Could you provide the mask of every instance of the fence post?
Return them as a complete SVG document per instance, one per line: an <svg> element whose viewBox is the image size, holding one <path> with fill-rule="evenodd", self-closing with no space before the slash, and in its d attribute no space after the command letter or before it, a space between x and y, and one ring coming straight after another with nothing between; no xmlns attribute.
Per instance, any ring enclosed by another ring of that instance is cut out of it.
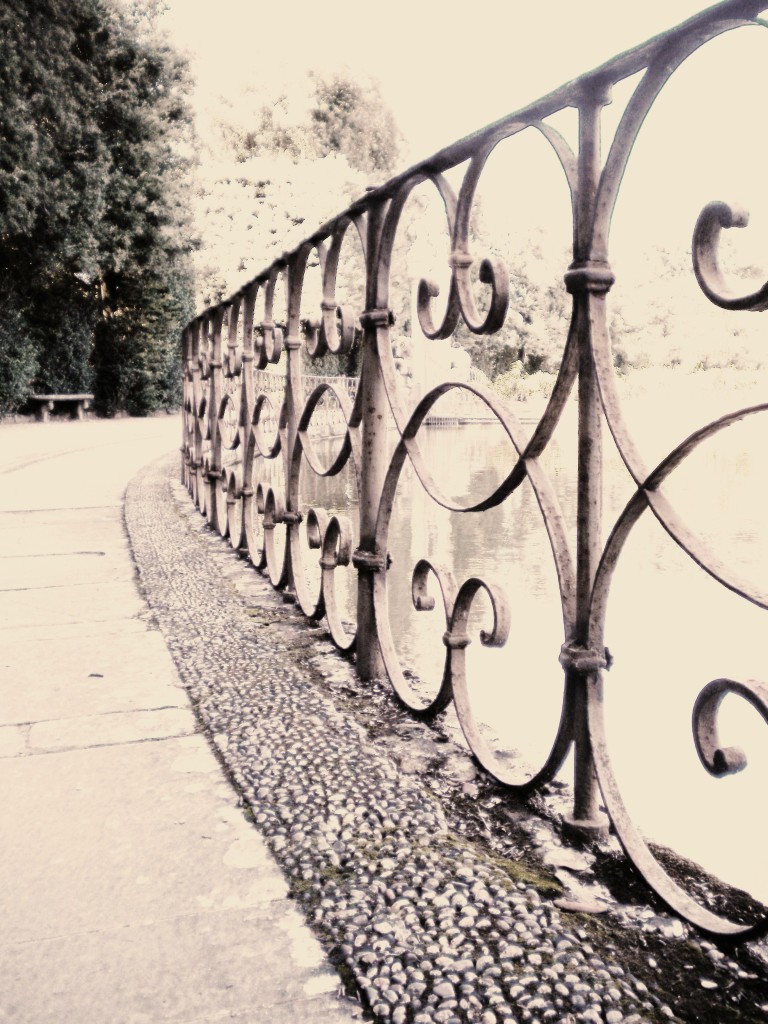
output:
<svg viewBox="0 0 768 1024"><path fill-rule="evenodd" d="M385 671L376 629L373 601L374 572L386 571L386 552L376 551L376 524L386 471L388 403L378 355L378 331L388 329L391 311L377 307L379 249L386 205L381 200L368 207L366 234L366 308L361 317L363 328L363 349L360 387L362 391L362 439L361 488L359 497L360 537L358 550L353 554L353 563L358 571L357 628L356 652L358 673L361 679L367 680L384 677Z"/></svg>
<svg viewBox="0 0 768 1024"><path fill-rule="evenodd" d="M254 340L253 336L254 316L258 285L252 283L243 290L243 332L241 414L240 418L241 444L243 455L243 474L241 491L243 518L241 542L241 550L243 554L247 553L249 529L247 524L251 521L253 513L253 499L254 495L251 463L249 459L249 434L255 405L254 384Z"/></svg>
<svg viewBox="0 0 768 1024"><path fill-rule="evenodd" d="M304 400L300 323L301 296L303 283L303 272L306 254L303 250L286 262L287 283L286 333L283 344L286 354L285 390L287 444L284 456L284 477L285 483L284 504L285 512L283 517L287 534L291 527L299 524L302 518L300 508L293 507L290 485L290 458L297 440L299 416ZM284 602L294 603L297 599L291 543L286 535L285 566L285 582L282 593Z"/></svg>
<svg viewBox="0 0 768 1024"><path fill-rule="evenodd" d="M189 432L189 424L191 420L189 411L192 407L191 383L192 379L191 368L191 357L192 341L190 336L191 330L188 325L182 332L182 433L181 456L181 483L186 487L190 487L191 440Z"/></svg>
<svg viewBox="0 0 768 1024"><path fill-rule="evenodd" d="M222 331L226 306L219 305L210 313L211 349L209 388L207 413L210 442L210 463L207 478L207 512L209 522L213 530L223 534L225 524L221 522L219 503L223 465L219 435L219 409L223 394L222 349Z"/></svg>
<svg viewBox="0 0 768 1024"><path fill-rule="evenodd" d="M565 276L566 286L574 297L579 349L578 393L577 590L575 632L569 643L576 654L571 663L565 663L572 700L574 752L574 812L564 823L571 835L586 838L607 833L607 821L599 809L600 792L596 776L587 718L587 683L594 668L589 633L589 616L593 586L602 547L602 411L592 353L590 307L594 301L602 299L614 280L605 255L592 253L595 202L601 171L601 110L610 100L610 88L598 82L585 89L580 98L579 120L578 180L574 212L574 259Z"/></svg>
<svg viewBox="0 0 768 1024"><path fill-rule="evenodd" d="M192 493L196 507L201 508L202 504L201 496L202 489L205 485L203 478L203 456L204 434L200 409L203 392L203 387L200 362L201 350L201 338L203 326L199 318L190 324L191 336L191 363L192 381L191 385L194 414L194 427L192 455L190 466L192 486Z"/></svg>

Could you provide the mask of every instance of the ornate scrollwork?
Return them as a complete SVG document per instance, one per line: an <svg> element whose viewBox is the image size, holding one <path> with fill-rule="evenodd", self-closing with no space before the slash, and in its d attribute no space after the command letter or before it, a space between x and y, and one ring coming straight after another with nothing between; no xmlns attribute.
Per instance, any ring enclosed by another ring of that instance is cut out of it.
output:
<svg viewBox="0 0 768 1024"><path fill-rule="evenodd" d="M503 261L495 258L482 259L479 270L479 280L491 289L489 308L484 318L478 313L474 298L470 272L475 260L469 251L469 218L478 178L493 145L474 158L466 175L458 201L448 182L442 175L434 174L429 176L444 204L451 245L448 263L451 270L451 280L445 313L440 324L436 325L432 315L432 300L440 295L440 287L434 280L423 278L419 283L417 293L417 311L421 330L428 339L445 339L453 334L461 316L473 334L495 333L503 325L509 302L509 276ZM416 175L402 188L397 203L392 206L388 216L390 222L385 230L386 245L391 246L404 204L411 191L425 180L425 175ZM392 253L390 248L385 257L389 259Z"/></svg>
<svg viewBox="0 0 768 1024"><path fill-rule="evenodd" d="M253 429L252 434L258 455L266 459L275 459L280 452L282 441L279 425L283 412L282 408L275 410L270 394L261 393L256 400L252 419ZM267 431L271 428L274 432L272 439L268 439Z"/></svg>
<svg viewBox="0 0 768 1024"><path fill-rule="evenodd" d="M345 391L324 381L312 390L303 406L297 425L297 438L292 452L290 480L288 489L292 506L298 508L300 504L300 484L302 465L306 465L317 478L337 476L351 459L357 481L360 455L358 430L350 425L353 407ZM294 569L294 579L298 601L304 613L313 619L325 616L333 641L340 650L349 651L354 647L356 636L355 628L343 621L337 596L336 568L348 566L352 557L353 533L350 519L344 515L330 515L322 509L310 507L305 516L306 543L310 551L320 551L319 563L321 571L319 594L315 597L311 592L305 576L301 533L297 524L290 528L289 540ZM332 399L346 428L334 456L326 464L317 452L309 429L322 411L324 400Z"/></svg>
<svg viewBox="0 0 768 1024"><path fill-rule="evenodd" d="M729 694L740 697L756 709L766 723L768 723L768 686L760 681L752 680L741 682L723 678L709 682L702 690L695 703L692 716L692 725L695 744L700 761L709 774L718 778L742 771L747 765L746 755L741 748L733 746L724 747L720 742L718 726L718 715L721 703Z"/></svg>
<svg viewBox="0 0 768 1024"><path fill-rule="evenodd" d="M235 451L240 445L241 441L240 428L241 423L240 396L236 391L225 395L221 403L219 411L219 427L223 448L229 451Z"/></svg>
<svg viewBox="0 0 768 1024"><path fill-rule="evenodd" d="M260 323L258 341L255 347L258 354L257 369L264 369L270 364L278 363L283 352L284 331L282 326L277 324L272 320L266 319Z"/></svg>
<svg viewBox="0 0 768 1024"><path fill-rule="evenodd" d="M311 358L317 358L329 352L336 355L348 354L354 342L355 330L354 314L348 306L338 306L334 303L323 304L321 320L305 320L303 324L306 340L307 352Z"/></svg>
<svg viewBox="0 0 768 1024"><path fill-rule="evenodd" d="M242 372L243 358L242 353L236 351L228 348L223 365L225 379L231 380L240 376Z"/></svg>
<svg viewBox="0 0 768 1024"><path fill-rule="evenodd" d="M702 442L742 419L768 410L766 404L736 412L712 422L694 433L670 453L642 483L618 519L605 546L595 579L590 614L589 634L595 638L602 635L613 572L630 533L644 511L649 507L667 532L696 563L730 590L768 610L768 595L747 581L741 580L711 552L701 539L690 531L660 491L661 484ZM768 920L755 924L753 928L736 925L699 905L666 874L633 824L623 802L611 763L605 731L599 665L589 669L591 678L589 708L590 733L601 790L618 836L633 862L649 883L673 909L706 931L724 935L754 935L768 925ZM768 722L768 689L761 683L741 683L719 678L708 684L697 698L693 713L693 735L700 761L709 773L718 777L741 770L747 762L737 747L721 747L717 730L717 712L722 701L729 692L744 697Z"/></svg>
<svg viewBox="0 0 768 1024"><path fill-rule="evenodd" d="M377 625L385 664L390 682L399 700L419 718L428 719L443 711L453 699L453 688L448 655L440 684L434 697L430 698L414 686L413 680L402 671L389 624L388 616L381 618L377 617ZM428 591L428 581L430 576L434 577L440 589L443 611L447 630L449 629L455 605L457 589L453 574L448 568L433 563L426 559L421 559L413 569L411 591L414 608L418 611L433 611L436 602ZM385 573L379 573L376 581L377 599L376 604L379 610L379 615L383 616L386 602Z"/></svg>
<svg viewBox="0 0 768 1024"><path fill-rule="evenodd" d="M245 484L242 490L243 510L243 528L247 552L252 564L257 570L262 571L266 568L266 550L262 519L265 505L263 483L258 483L255 488Z"/></svg>
<svg viewBox="0 0 768 1024"><path fill-rule="evenodd" d="M318 358L326 354L327 348L324 336L321 339L321 331L322 321L319 319L312 319L306 318L301 323L302 331L304 335L307 354L312 358Z"/></svg>
<svg viewBox="0 0 768 1024"><path fill-rule="evenodd" d="M720 267L719 256L719 245L722 229L745 228L749 221L749 213L744 207L716 201L706 205L698 217L694 230L692 247L693 265L697 280L704 294L716 305L728 310L739 310L760 311L768 309L768 280L758 291L740 295L728 282Z"/></svg>
<svg viewBox="0 0 768 1024"><path fill-rule="evenodd" d="M263 512L264 552L266 560L266 565L270 580L276 588L284 582L285 565L284 560L278 558L275 539L275 530L284 523L285 509L283 498L271 485L263 494ZM259 504L257 499L257 509Z"/></svg>
<svg viewBox="0 0 768 1024"><path fill-rule="evenodd" d="M323 315L321 323L321 336L326 348L330 353L338 355L346 354L351 350L355 335L355 322L354 315L350 307L341 305L323 304Z"/></svg>
<svg viewBox="0 0 768 1024"><path fill-rule="evenodd" d="M430 719L453 703L474 759L506 786L526 794L553 777L575 744L575 807L585 828L593 826L601 795L621 843L640 872L670 906L703 930L740 939L768 928L768 920L746 926L727 921L698 904L661 869L626 811L611 765L603 715L603 678L612 660L604 644L605 617L613 573L634 525L647 509L689 558L731 591L762 608L768 608L768 595L723 564L687 526L663 492L667 478L702 442L742 419L768 410L768 401L731 413L692 433L652 470L647 467L626 424L616 383L607 309L612 277L608 247L613 210L635 141L655 99L678 66L704 43L728 30L756 22L760 0L727 2L435 155L358 200L226 301L202 313L185 330L183 352L184 401L183 474L191 495L216 529L240 550L313 620L324 616L337 647L355 653L361 674L380 672L379 651L396 697L419 718ZM408 399L392 350L392 260L403 211L416 186L434 187L445 211L450 282L443 312L437 315L438 283L423 277L417 287L417 320L428 340L447 339L463 321L477 335L500 331L510 303L509 274L500 260L472 256L470 219L480 179L495 148L525 130L540 132L563 168L573 207L573 254L564 280L574 306L558 375L543 414L529 436L514 413L490 388L451 379ZM403 570L388 561L390 521L404 469L411 466L430 501L451 512L480 513L500 505L526 481L530 482L552 550L562 617L559 654L563 700L553 745L542 766L522 781L474 720L467 670L471 612L490 609L491 623L478 637L485 647L509 646L512 623L504 590L473 572L459 587L449 566L421 557L411 572L410 587L414 612L437 618L444 644L441 678L420 684L400 662L389 619L390 580ZM471 395L512 444L509 461L487 492L458 501L441 489L423 441L427 419L442 397L461 392ZM692 236L694 273L704 294L722 309L768 310L768 283L746 295L727 283L719 262L722 230L747 226L746 210L720 201L705 206ZM317 377L314 387L304 375L300 333L309 358L350 353L359 321L337 295L340 253L350 226L359 238L365 269L362 370L357 387ZM718 709L728 694L747 700L768 723L768 685L720 678L705 685L693 708L693 739L706 772L719 777L742 769L746 761L739 748L719 742ZM576 556L552 485L540 462L577 382L579 391L579 470ZM634 492L603 545L600 505L600 436L603 416L634 484ZM307 477L333 477L347 468L357 490L357 518L305 501ZM604 163L600 153L600 117L613 85L636 79ZM579 150L575 154L550 121L570 107L579 119ZM355 578L359 627L343 621L339 581L348 574ZM304 278L312 251L318 254L323 296L304 301ZM278 283L288 295L284 318L274 310ZM254 331L255 303L262 291L264 313ZM335 435L332 454L323 452L323 432ZM397 432L391 444L385 428L390 409ZM452 170L462 175L457 196L447 179ZM285 351L285 373L273 371ZM478 284L487 290L481 311Z"/></svg>
<svg viewBox="0 0 768 1024"><path fill-rule="evenodd" d="M341 515L335 515L330 518L323 537L321 562L322 574L322 589L325 606L325 613L333 641L340 650L349 651L354 647L356 639L356 631L352 629L348 630L342 620L338 603L335 584L335 572L337 566L349 566L353 542L352 524L348 517Z"/></svg>
<svg viewBox="0 0 768 1024"><path fill-rule="evenodd" d="M321 244L316 246L321 266L322 282L322 298L319 318L307 318L302 323L306 341L306 349L310 358L319 358L329 352L336 355L348 354L354 344L356 323L354 311L347 304L338 304L336 300L336 288L340 253L348 228L354 223L365 254L365 242L360 219L343 218L334 229L329 248Z"/></svg>
<svg viewBox="0 0 768 1024"><path fill-rule="evenodd" d="M226 533L233 547L239 549L246 545L243 527L243 489L237 474L233 471L228 474L227 481L227 499Z"/></svg>
<svg viewBox="0 0 768 1024"><path fill-rule="evenodd" d="M264 315L255 332L254 345L256 368L263 371L271 364L277 364L280 360L284 345L284 325L275 321L273 313L275 291L278 280L285 273L284 268L282 264L273 268L269 276L264 292Z"/></svg>

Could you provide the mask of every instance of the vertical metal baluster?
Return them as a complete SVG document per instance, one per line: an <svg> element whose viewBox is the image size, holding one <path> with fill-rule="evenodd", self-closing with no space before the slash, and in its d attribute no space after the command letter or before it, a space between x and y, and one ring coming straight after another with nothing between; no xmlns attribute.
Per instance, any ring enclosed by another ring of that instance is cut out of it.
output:
<svg viewBox="0 0 768 1024"><path fill-rule="evenodd" d="M189 325L183 329L181 337L182 357L181 361L182 377L182 426L180 478L182 484L187 486L190 458L188 446L187 418L185 406L189 396L189 387L188 374L190 358L191 342Z"/></svg>
<svg viewBox="0 0 768 1024"><path fill-rule="evenodd" d="M204 486L202 478L203 446L204 431L200 419L199 410L202 397L201 369L199 359L200 354L201 328L200 320L195 320L191 325L192 397L194 416L194 444L190 469L193 479L193 495L196 507L200 508L200 488Z"/></svg>
<svg viewBox="0 0 768 1024"><path fill-rule="evenodd" d="M208 491L208 517L211 528L220 533L224 529L219 521L217 499L217 492L221 484L222 468L221 447L219 443L218 415L223 393L222 364L222 332L224 316L226 307L219 305L211 312L211 329L212 357L210 363L208 414L211 456L207 483Z"/></svg>
<svg viewBox="0 0 768 1024"><path fill-rule="evenodd" d="M367 680L384 677L385 672L376 630L373 603L373 573L386 570L386 553L376 552L375 534L378 511L386 472L388 403L377 351L378 327L389 324L389 310L377 308L379 250L386 203L379 201L368 207L367 219L366 274L366 309L361 318L363 329L363 346L361 375L362 401L362 444L361 489L359 497L360 541L352 560L358 571L357 634L356 652L358 673L361 679Z"/></svg>
<svg viewBox="0 0 768 1024"><path fill-rule="evenodd" d="M286 335L283 342L286 355L285 397L287 420L287 444L284 454L284 487L285 528L288 532L290 525L300 522L301 517L300 508L292 508L290 490L290 470L292 453L296 441L299 415L303 404L303 376L301 362L301 337L299 331L300 294L294 295L293 290L300 292L304 276L296 273L296 260L303 257L294 255L287 268L287 311ZM285 565L286 581L282 592L284 601L291 603L296 602L296 593L291 546L286 535Z"/></svg>
<svg viewBox="0 0 768 1024"><path fill-rule="evenodd" d="M241 309L242 300L240 295L234 295L230 301L228 308L227 339L227 352L223 359L224 376L228 382L225 387L228 397L228 404L233 403L236 389L236 382L238 335L238 325ZM229 542L236 550L239 545L239 537L232 537L231 528L233 509L239 499L239 494L230 489L230 475L234 468L232 462L228 467L223 465L225 457L222 445L222 473L221 484L222 492L226 491L226 525ZM239 423L236 427L236 432L239 433Z"/></svg>
<svg viewBox="0 0 768 1024"><path fill-rule="evenodd" d="M588 838L607 833L607 822L599 809L600 794L596 777L587 720L587 681L595 659L589 648L588 626L591 594L602 545L602 415L591 349L590 305L609 288L613 280L604 255L592 253L592 242L595 203L601 170L601 116L603 106L610 102L610 86L592 82L579 101L578 185L574 213L574 260L565 276L567 289L574 295L579 347L578 425L577 596L575 633L570 642L571 657L565 660L571 703L574 749L574 813L564 824L574 838Z"/></svg>
<svg viewBox="0 0 768 1024"><path fill-rule="evenodd" d="M241 396L241 415L243 471L242 487L243 517L242 546L240 550L244 554L248 551L246 526L253 514L252 508L254 495L252 476L246 454L248 450L250 432L255 402L255 394L253 368L254 356L253 328L255 307L258 285L252 283L245 290L243 304L243 339ZM250 476L245 476L247 469Z"/></svg>
<svg viewBox="0 0 768 1024"><path fill-rule="evenodd" d="M237 346L237 329L240 310L239 298L235 297L230 303L227 330L227 363L226 370L228 374L231 374L235 361Z"/></svg>

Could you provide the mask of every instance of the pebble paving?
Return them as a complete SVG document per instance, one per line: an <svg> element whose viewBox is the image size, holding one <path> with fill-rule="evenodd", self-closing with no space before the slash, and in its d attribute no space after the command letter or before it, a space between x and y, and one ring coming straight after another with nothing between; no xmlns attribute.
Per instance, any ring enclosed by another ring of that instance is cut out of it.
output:
<svg viewBox="0 0 768 1024"><path fill-rule="evenodd" d="M167 641L195 710L256 826L265 837L290 882L291 891L328 950L350 994L360 1000L369 1018L394 1024L640 1024L670 1020L697 1021L768 1020L768 956L759 942L737 952L718 949L659 908L618 903L590 875L591 856L562 846L545 808L509 811L507 832L493 824L502 800L488 789L457 742L405 717L383 686L358 683L352 666L335 652L322 627L310 623L208 527L175 477L179 457L150 465L128 487L125 514L144 594ZM669 963L677 962L688 989L670 984Z"/></svg>

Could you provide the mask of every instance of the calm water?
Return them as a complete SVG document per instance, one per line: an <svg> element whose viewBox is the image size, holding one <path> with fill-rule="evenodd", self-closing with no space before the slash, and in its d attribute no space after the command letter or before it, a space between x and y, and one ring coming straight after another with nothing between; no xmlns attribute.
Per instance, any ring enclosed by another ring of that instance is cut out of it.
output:
<svg viewBox="0 0 768 1024"><path fill-rule="evenodd" d="M768 873L764 870L762 800L768 778L768 746L765 726L753 710L728 697L721 714L721 742L744 747L750 763L742 774L715 781L701 768L692 741L690 721L695 697L709 680L722 676L738 679L765 678L766 613L729 592L691 562L647 512L634 529L614 576L605 637L616 661L607 678L606 710L609 740L617 776L633 818L645 834L700 862L718 875L768 901ZM562 698L562 671L557 661L563 630L554 565L535 496L527 483L500 507L481 514L448 513L434 504L411 472L403 474L390 535L390 617L402 664L414 671L428 691L438 686L443 664L443 609L416 613L410 597L411 572L418 558L428 557L451 567L458 584L471 574L502 584L512 611L512 631L505 649L489 650L474 642L469 649L469 673L475 712L503 744L518 751L524 763L539 767L552 744ZM758 417L709 443L677 471L665 490L691 526L710 540L719 556L759 583L768 580L768 549L763 498L768 467L766 421ZM455 498L479 500L508 472L514 452L498 426L465 426L423 430L421 443L440 485ZM566 419L544 460L575 541L575 449ZM355 488L350 472L328 481L306 473L304 492L307 502L354 514ZM632 491L627 474L606 438L605 536ZM652 462L688 433L677 433L674 414L644 418L652 426L637 436ZM348 618L353 620L352 569L347 570ZM490 620L487 606L474 616L477 631ZM571 768L566 764L562 777L571 780Z"/></svg>

